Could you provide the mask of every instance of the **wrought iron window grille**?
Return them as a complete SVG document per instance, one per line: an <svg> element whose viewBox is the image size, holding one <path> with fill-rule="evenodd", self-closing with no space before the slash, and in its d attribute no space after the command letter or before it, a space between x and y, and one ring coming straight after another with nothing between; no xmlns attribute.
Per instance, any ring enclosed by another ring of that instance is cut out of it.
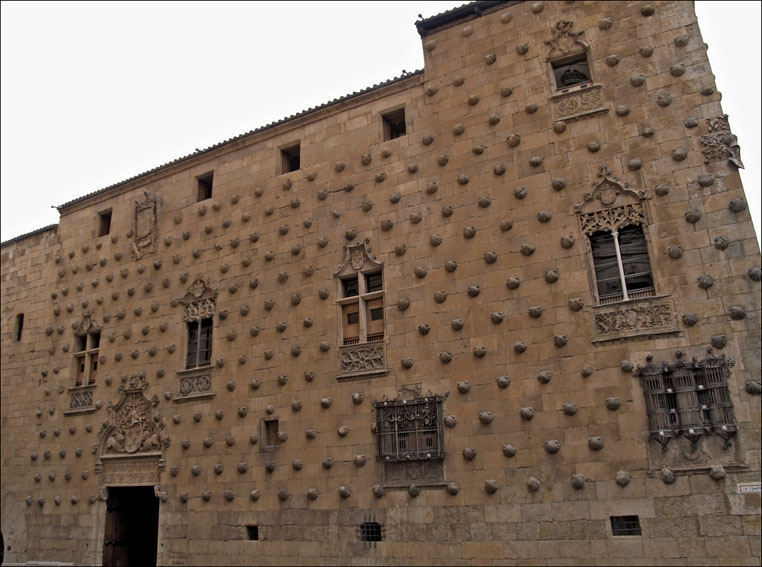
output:
<svg viewBox="0 0 762 567"><path fill-rule="evenodd" d="M400 399L373 401L376 414L377 460L387 462L405 462L438 459L444 459L442 403L446 397L430 394L423 397L415 395L411 400Z"/></svg>
<svg viewBox="0 0 762 567"><path fill-rule="evenodd" d="M662 450L666 452L669 441L676 436L682 436L690 441L695 452L700 437L713 433L723 439L725 448L730 447L730 437L738 431L728 387L728 380L734 361L723 355L719 357L712 355L711 350L705 359L686 361L679 350L676 354L677 362L670 364L665 362L661 365L654 365L651 354L647 358L647 364L637 370L646 400L650 436L662 446Z"/></svg>

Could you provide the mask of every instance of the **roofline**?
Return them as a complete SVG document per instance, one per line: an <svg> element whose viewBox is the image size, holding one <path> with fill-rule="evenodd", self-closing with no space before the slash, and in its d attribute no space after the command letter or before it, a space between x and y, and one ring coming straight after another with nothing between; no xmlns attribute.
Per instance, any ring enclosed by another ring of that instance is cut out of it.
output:
<svg viewBox="0 0 762 567"><path fill-rule="evenodd" d="M425 19L414 22L420 37L422 38L434 32L450 27L455 24L474 19L482 16L482 14L491 12L501 7L519 3L524 0L483 0L479 1L475 1Z"/></svg>
<svg viewBox="0 0 762 567"><path fill-rule="evenodd" d="M0 247L2 247L41 233L57 229L58 224L53 224L32 231L13 238L4 242L0 243Z"/></svg>
<svg viewBox="0 0 762 567"><path fill-rule="evenodd" d="M61 213L65 209L96 196L166 169L170 167L190 160L251 136L267 131L317 112L406 80L423 74L424 70L420 69L410 72L404 72L399 76L376 84L370 87L337 98L327 102L292 115L228 139L203 149L158 166L126 179L54 207Z"/></svg>

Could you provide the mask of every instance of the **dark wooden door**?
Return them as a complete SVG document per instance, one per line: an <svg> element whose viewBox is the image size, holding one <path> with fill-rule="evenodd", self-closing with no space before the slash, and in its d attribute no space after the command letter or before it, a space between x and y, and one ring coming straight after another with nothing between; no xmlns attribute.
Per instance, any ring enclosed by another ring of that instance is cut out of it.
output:
<svg viewBox="0 0 762 567"><path fill-rule="evenodd" d="M110 567L152 567L156 565L156 556L158 525L158 499L155 497L153 487L111 487L109 491L105 524L103 554L103 565Z"/></svg>

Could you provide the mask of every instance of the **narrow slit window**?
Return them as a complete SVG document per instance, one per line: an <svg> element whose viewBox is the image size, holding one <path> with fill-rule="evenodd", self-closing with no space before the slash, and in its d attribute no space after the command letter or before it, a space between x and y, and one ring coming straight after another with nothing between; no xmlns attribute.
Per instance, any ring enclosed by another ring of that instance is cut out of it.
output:
<svg viewBox="0 0 762 567"><path fill-rule="evenodd" d="M392 140L400 137L406 135L405 113L404 108L386 113L382 115L384 135L384 141Z"/></svg>
<svg viewBox="0 0 762 567"><path fill-rule="evenodd" d="M278 432L279 434L278 419L269 419L264 422L265 436L265 447L270 448L274 448L278 447Z"/></svg>
<svg viewBox="0 0 762 567"><path fill-rule="evenodd" d="M17 342L21 341L23 329L24 321L24 313L19 313L16 317L16 330L15 337Z"/></svg>
<svg viewBox="0 0 762 567"><path fill-rule="evenodd" d="M281 174L299 170L300 168L300 143L293 144L294 145L281 149Z"/></svg>
<svg viewBox="0 0 762 567"><path fill-rule="evenodd" d="M98 214L99 219L99 223L98 236L104 236L109 234L110 232L112 216L112 212L110 208L108 211L104 211Z"/></svg>
<svg viewBox="0 0 762 567"><path fill-rule="evenodd" d="M256 525L247 525L247 532L248 540L253 541L259 541L258 526Z"/></svg>
<svg viewBox="0 0 762 567"><path fill-rule="evenodd" d="M212 196L213 182L214 172L209 172L196 178L197 180L197 201L200 202L211 198Z"/></svg>

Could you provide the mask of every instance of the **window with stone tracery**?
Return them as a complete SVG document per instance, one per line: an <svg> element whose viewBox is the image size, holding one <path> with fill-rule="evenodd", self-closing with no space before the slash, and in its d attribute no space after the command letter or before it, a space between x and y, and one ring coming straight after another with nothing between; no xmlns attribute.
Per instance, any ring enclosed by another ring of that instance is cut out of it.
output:
<svg viewBox="0 0 762 567"><path fill-rule="evenodd" d="M202 368L211 364L212 349L213 322L216 309L216 291L212 290L204 280L199 279L194 282L183 300L184 308L184 314L183 318L187 328L187 344L185 362L185 369Z"/></svg>
<svg viewBox="0 0 762 567"><path fill-rule="evenodd" d="M646 195L628 189L613 176L604 163L598 174L603 180L596 185L593 192L585 195L584 201L576 206L581 232L585 236L591 262L595 296L599 305L655 296L655 284L650 262L648 241L646 232L647 216L643 200Z"/></svg>

